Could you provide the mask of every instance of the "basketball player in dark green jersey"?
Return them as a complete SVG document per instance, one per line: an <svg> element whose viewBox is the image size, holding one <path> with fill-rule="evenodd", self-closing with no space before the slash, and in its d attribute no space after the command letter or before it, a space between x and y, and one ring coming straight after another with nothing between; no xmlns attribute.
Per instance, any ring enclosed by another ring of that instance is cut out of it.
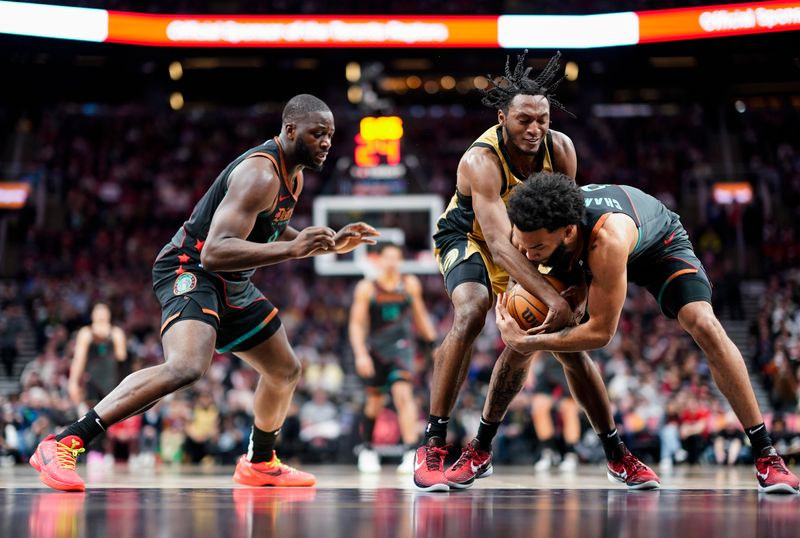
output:
<svg viewBox="0 0 800 538"><path fill-rule="evenodd" d="M126 339L124 331L119 327L112 325L110 308L105 304L99 303L93 306L91 317L91 324L80 329L76 336L73 360L70 366L68 382L68 392L71 400L79 408L88 404L93 405L106 396L119 382L119 364L127 359ZM84 413L89 409L85 407L79 413Z"/></svg>
<svg viewBox="0 0 800 538"><path fill-rule="evenodd" d="M110 425L147 409L163 397L198 380L209 367L215 350L232 352L255 368L260 374L254 405L255 421L247 454L239 459L233 480L250 486L312 486L316 478L281 463L272 450L301 373L301 365L292 350L275 308L249 280L255 268L329 252L349 252L362 243L373 244L377 231L363 223L349 224L337 233L326 227L310 227L300 231L287 226L303 184L302 169L321 169L329 151L334 130L333 115L326 104L314 96L303 94L293 97L283 109L281 135L245 152L224 169L195 207L193 213L157 257L153 271L154 290L162 305L162 339L166 363L132 373L93 409L57 436L49 436L39 446L30 461L47 485L61 490L83 490L86 486L75 471L75 460L87 444Z"/></svg>
<svg viewBox="0 0 800 538"><path fill-rule="evenodd" d="M496 308L498 326L505 342L523 355L539 350L574 352L605 347L615 334L626 296L628 280L646 288L657 300L663 313L678 322L706 354L714 380L740 420L753 446L759 489L766 492L797 493L799 484L798 478L788 470L772 445L754 394L741 353L727 335L714 313L711 304L711 285L678 216L656 199L637 189L626 185L588 185L579 187L567 177L554 173L541 173L533 176L514 191L509 202L509 214L516 242L530 261L563 270L579 267L589 276L588 301L589 321L551 334L526 334L508 313L501 298ZM618 465L609 461L608 477L629 484L645 480L652 471L625 457ZM588 391L585 385L570 385L574 396L584 404L588 392L597 393L596 387ZM610 418L610 405L607 400L590 405L605 404ZM511 367L524 369L528 366L521 361ZM618 450L628 453L620 441Z"/></svg>
<svg viewBox="0 0 800 538"><path fill-rule="evenodd" d="M379 274L373 279L364 279L358 282L350 312L349 335L357 372L365 382L367 390L362 426L364 446L358 457L358 467L361 472L380 472L379 456L372 448L372 436L376 419L385 403L384 392L390 392L397 413L404 450L402 462L396 471L410 473L413 468L414 446L417 441L418 406L414 398L412 364L414 353L412 322L426 345L432 348L436 333L422 297L422 286L417 276L400 273L400 265L403 259L402 247L388 242L382 246L378 260Z"/></svg>

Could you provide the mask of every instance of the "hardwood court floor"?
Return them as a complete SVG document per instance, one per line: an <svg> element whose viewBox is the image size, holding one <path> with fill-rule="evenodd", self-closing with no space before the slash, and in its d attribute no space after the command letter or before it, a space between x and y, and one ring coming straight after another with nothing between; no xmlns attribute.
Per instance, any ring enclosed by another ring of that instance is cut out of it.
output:
<svg viewBox="0 0 800 538"><path fill-rule="evenodd" d="M119 464L112 470L79 470L87 480L87 493L66 493L54 491L41 484L34 470L22 466L0 469L0 537L61 537L158 538L306 536L313 537L489 537L514 538L520 536L592 537L599 536L676 538L800 537L800 495L766 495L756 492L754 473L748 466L731 470L711 468L680 469L671 475L662 475L663 489L649 492L630 492L607 481L602 467L584 466L574 473L535 474L530 467L498 467L493 477L478 481L472 489L447 493L415 493L408 477L395 475L389 468L378 476L361 476L350 466L303 468L318 475L317 488L242 488L231 483L232 468L161 467L155 470L131 470Z"/></svg>

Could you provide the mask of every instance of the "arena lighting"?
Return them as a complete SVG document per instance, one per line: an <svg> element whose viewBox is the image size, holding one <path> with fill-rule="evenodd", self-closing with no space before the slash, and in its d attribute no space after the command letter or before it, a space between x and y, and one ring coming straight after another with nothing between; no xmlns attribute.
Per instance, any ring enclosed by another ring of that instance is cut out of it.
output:
<svg viewBox="0 0 800 538"><path fill-rule="evenodd" d="M49 38L55 38L86 41L101 42L106 41L108 37L109 21L109 12L105 10L0 1L0 33Z"/></svg>
<svg viewBox="0 0 800 538"><path fill-rule="evenodd" d="M565 16L521 15L500 16L498 20L498 42L502 48L589 48L637 44L639 37L637 13L629 12L594 15L569 15Z"/></svg>
<svg viewBox="0 0 800 538"><path fill-rule="evenodd" d="M30 186L28 183L6 182L0 182L0 209L19 209L24 207L30 192Z"/></svg>
<svg viewBox="0 0 800 538"><path fill-rule="evenodd" d="M744 204L748 204L752 202L753 196L753 190L751 184L747 182L717 182L713 184L713 198L717 204L727 205L735 203Z"/></svg>
<svg viewBox="0 0 800 538"><path fill-rule="evenodd" d="M157 46L188 47L408 47L555 48L591 48L796 30L800 30L800 2L771 1L636 12L623 12L591 15L403 16L375 15L363 16L341 15L307 16L205 15L157 15L4 1L0 1L0 33L30 36Z"/></svg>

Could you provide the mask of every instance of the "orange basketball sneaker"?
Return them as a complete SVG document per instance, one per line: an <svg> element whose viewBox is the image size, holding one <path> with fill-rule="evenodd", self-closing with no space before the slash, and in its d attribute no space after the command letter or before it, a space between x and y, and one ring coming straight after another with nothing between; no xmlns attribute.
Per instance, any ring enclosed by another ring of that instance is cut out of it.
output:
<svg viewBox="0 0 800 538"><path fill-rule="evenodd" d="M242 455L238 460L233 479L236 482L243 485L259 487L263 486L284 487L309 487L315 485L316 479L314 475L295 469L289 465L283 464L273 450L272 459L267 462L250 463L246 455Z"/></svg>
<svg viewBox="0 0 800 538"><path fill-rule="evenodd" d="M69 436L58 442L54 435L50 435L40 442L36 450L28 461L40 474L40 480L45 484L55 489L66 491L85 491L85 483L75 471L77 456L85 451L82 440L76 436Z"/></svg>

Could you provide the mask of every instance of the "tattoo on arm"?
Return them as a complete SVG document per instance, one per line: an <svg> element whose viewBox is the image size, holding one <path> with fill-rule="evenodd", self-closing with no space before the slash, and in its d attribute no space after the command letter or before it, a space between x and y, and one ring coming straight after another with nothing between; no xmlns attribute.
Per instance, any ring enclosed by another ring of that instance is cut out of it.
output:
<svg viewBox="0 0 800 538"><path fill-rule="evenodd" d="M569 335L569 333L576 327L570 326L568 326L559 331L559 335L563 337L565 337Z"/></svg>
<svg viewBox="0 0 800 538"><path fill-rule="evenodd" d="M519 393L523 386L525 379L527 368L525 367L513 369L506 361L501 366L496 376L492 381L492 385L490 391L489 411L486 419L493 421L500 421L503 417L509 405L515 396Z"/></svg>

